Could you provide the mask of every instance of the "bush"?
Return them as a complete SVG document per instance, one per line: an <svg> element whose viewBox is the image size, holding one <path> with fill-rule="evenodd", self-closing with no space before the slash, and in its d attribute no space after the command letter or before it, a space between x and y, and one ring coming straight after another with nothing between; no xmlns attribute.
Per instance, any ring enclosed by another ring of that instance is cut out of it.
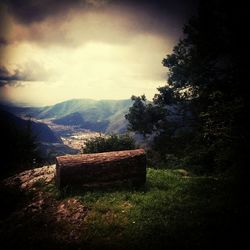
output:
<svg viewBox="0 0 250 250"><path fill-rule="evenodd" d="M83 149L83 153L96 153L112 151L127 150L134 149L136 148L134 139L130 137L130 136L126 134L124 135L119 135L113 134L109 136L101 136L93 138L90 139L86 141L85 146Z"/></svg>

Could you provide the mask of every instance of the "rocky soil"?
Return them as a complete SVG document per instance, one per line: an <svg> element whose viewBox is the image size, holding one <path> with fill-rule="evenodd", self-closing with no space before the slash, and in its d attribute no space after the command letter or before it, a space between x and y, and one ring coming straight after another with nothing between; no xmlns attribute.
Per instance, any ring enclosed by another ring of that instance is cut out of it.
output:
<svg viewBox="0 0 250 250"><path fill-rule="evenodd" d="M13 204L10 202L5 204L12 206L9 210L12 213L0 220L0 234L2 238L0 242L3 245L8 242L10 249L13 243L14 250L20 241L28 241L24 244L29 250L29 243L31 248L33 247L33 242L38 242L42 241L47 242L53 238L55 242L50 243L53 245L56 244L76 243L79 241L84 229L84 220L88 212L88 208L83 205L81 201L74 197L62 198L55 186L54 180L55 172L55 165L52 165L25 171L3 181L2 186L6 192L5 195L8 201L12 198L8 194L13 195L17 204ZM28 240L26 235L30 235ZM20 199L16 199L17 195ZM3 239L5 243L1 242Z"/></svg>

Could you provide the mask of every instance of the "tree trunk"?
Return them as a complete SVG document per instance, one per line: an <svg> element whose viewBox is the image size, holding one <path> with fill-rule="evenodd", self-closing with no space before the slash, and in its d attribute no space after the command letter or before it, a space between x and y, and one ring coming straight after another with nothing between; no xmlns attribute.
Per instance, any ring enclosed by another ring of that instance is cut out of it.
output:
<svg viewBox="0 0 250 250"><path fill-rule="evenodd" d="M108 186L108 187L128 185L139 186L144 184L146 180L146 157L144 149L138 149L136 150L116 151L110 152L89 154L73 155L68 155L56 157L56 182L58 187L62 188L66 186L90 187L103 187Z"/></svg>

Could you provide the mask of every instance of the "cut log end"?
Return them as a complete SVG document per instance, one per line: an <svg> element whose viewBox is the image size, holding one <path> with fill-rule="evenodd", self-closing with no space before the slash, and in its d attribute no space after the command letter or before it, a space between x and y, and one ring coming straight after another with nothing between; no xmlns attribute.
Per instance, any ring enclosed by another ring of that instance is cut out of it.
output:
<svg viewBox="0 0 250 250"><path fill-rule="evenodd" d="M130 185L139 187L138 186L145 184L146 178L146 157L144 149L138 149L136 150L114 151L101 153L73 155L68 155L56 157L56 181L57 185L60 189L66 186L83 187L91 188L92 187L108 187Z"/></svg>

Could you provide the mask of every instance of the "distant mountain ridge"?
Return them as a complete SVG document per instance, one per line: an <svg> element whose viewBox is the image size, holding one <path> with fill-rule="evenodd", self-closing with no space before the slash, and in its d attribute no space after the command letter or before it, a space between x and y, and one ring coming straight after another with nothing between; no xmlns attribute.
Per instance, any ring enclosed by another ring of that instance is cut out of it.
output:
<svg viewBox="0 0 250 250"><path fill-rule="evenodd" d="M54 123L64 125L78 125L84 128L89 129L94 131L109 132L122 132L126 131L127 122L124 117L132 103L131 99L119 100L98 100L100 101L89 99L72 99L51 106L41 107L24 107L6 106L7 110L12 113L18 116L29 115L37 119L51 119Z"/></svg>
<svg viewBox="0 0 250 250"><path fill-rule="evenodd" d="M53 123L60 125L63 125L78 126L82 128L91 130L96 131L105 131L109 123L107 120L99 121L85 121L83 117L80 113L76 112L75 112L57 119L55 119L54 118Z"/></svg>

